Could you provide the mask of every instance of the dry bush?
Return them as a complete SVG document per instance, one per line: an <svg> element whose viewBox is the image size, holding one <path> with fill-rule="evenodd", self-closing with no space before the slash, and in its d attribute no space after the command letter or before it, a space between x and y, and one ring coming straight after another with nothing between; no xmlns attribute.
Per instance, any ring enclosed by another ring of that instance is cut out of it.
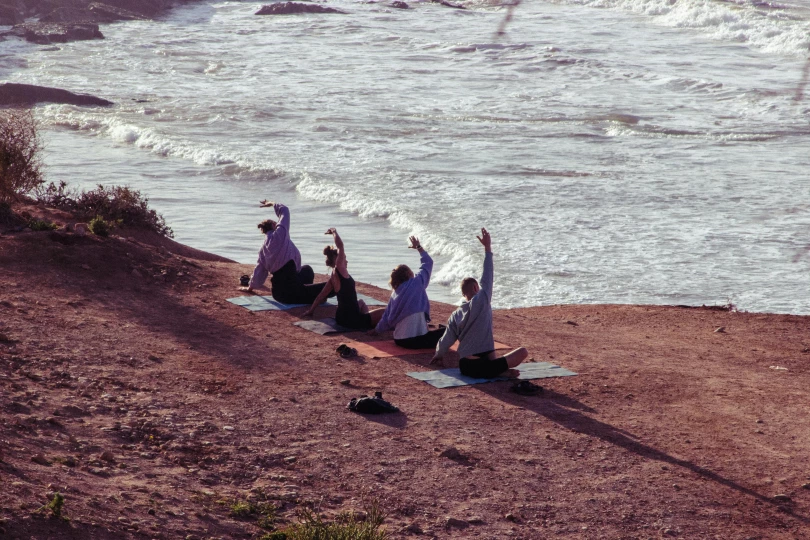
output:
<svg viewBox="0 0 810 540"><path fill-rule="evenodd" d="M38 131L38 125L31 111L26 109L0 109L0 202L14 202L43 183L41 153L43 146Z"/></svg>

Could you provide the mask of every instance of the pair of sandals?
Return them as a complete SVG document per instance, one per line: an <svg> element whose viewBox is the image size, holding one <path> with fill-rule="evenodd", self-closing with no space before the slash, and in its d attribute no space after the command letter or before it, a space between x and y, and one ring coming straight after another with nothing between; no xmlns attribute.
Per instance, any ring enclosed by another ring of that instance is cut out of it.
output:
<svg viewBox="0 0 810 540"><path fill-rule="evenodd" d="M519 395L530 396L534 396L543 393L543 387L532 383L526 380L522 380L515 383L510 387L510 391Z"/></svg>
<svg viewBox="0 0 810 540"><path fill-rule="evenodd" d="M358 356L358 351L354 348L350 347L344 343L339 345L336 349L336 353L337 352L341 358L352 358Z"/></svg>

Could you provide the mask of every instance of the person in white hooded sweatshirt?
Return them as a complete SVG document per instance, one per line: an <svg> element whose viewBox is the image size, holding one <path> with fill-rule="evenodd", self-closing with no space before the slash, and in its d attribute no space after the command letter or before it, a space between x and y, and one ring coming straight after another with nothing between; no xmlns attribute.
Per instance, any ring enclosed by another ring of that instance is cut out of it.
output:
<svg viewBox="0 0 810 540"><path fill-rule="evenodd" d="M477 238L484 247L485 256L480 283L472 277L465 278L460 285L465 301L449 318L445 332L438 343L431 364L439 363L454 342L459 341L458 353L460 357L459 366L461 374L476 378L492 378L500 376L510 376L515 377L519 374L514 368L528 357L528 351L522 347L514 350L503 356L498 356L494 350L491 302L494 276L493 259L491 248L491 238L486 229L481 228L481 236Z"/></svg>

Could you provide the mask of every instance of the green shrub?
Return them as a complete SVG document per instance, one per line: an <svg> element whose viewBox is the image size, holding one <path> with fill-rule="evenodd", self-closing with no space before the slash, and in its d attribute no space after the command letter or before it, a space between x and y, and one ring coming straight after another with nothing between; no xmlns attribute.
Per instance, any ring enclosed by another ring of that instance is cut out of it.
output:
<svg viewBox="0 0 810 540"><path fill-rule="evenodd" d="M105 237L109 236L110 232L115 225L114 223L110 223L100 216L97 216L88 223L89 230L95 235Z"/></svg>
<svg viewBox="0 0 810 540"><path fill-rule="evenodd" d="M33 220L29 221L28 226L30 228L34 231L43 231L54 230L59 227L55 223L37 219Z"/></svg>
<svg viewBox="0 0 810 540"><path fill-rule="evenodd" d="M53 516L59 518L63 519L68 520L68 518L62 515L65 499L59 492L55 492L52 498L49 502L38 509L37 512L45 510L50 510Z"/></svg>
<svg viewBox="0 0 810 540"><path fill-rule="evenodd" d="M167 226L163 217L154 210L148 208L148 199L142 196L140 192L126 187L118 186L106 187L99 185L95 189L78 193L73 190L68 189L65 181L58 184L51 183L45 188L37 191L37 200L46 204L67 210L74 214L78 219L86 221L97 217L129 227L147 229L170 238L174 236L173 231Z"/></svg>
<svg viewBox="0 0 810 540"><path fill-rule="evenodd" d="M24 109L0 109L0 202L13 202L39 186L43 183L41 158L42 142L38 132L38 125L31 111Z"/></svg>

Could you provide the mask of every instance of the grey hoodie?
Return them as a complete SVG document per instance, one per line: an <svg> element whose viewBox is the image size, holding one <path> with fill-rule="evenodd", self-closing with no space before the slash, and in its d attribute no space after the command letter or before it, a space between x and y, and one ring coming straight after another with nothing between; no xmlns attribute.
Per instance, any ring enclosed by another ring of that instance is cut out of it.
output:
<svg viewBox="0 0 810 540"><path fill-rule="evenodd" d="M436 350L437 355L444 356L455 341L459 341L458 353L460 357L466 357L494 350L494 341L492 327L492 317L491 300L493 285L493 257L491 252L486 252L482 274L479 284L481 290L470 300L461 304L452 314L448 320L446 331L438 343Z"/></svg>

